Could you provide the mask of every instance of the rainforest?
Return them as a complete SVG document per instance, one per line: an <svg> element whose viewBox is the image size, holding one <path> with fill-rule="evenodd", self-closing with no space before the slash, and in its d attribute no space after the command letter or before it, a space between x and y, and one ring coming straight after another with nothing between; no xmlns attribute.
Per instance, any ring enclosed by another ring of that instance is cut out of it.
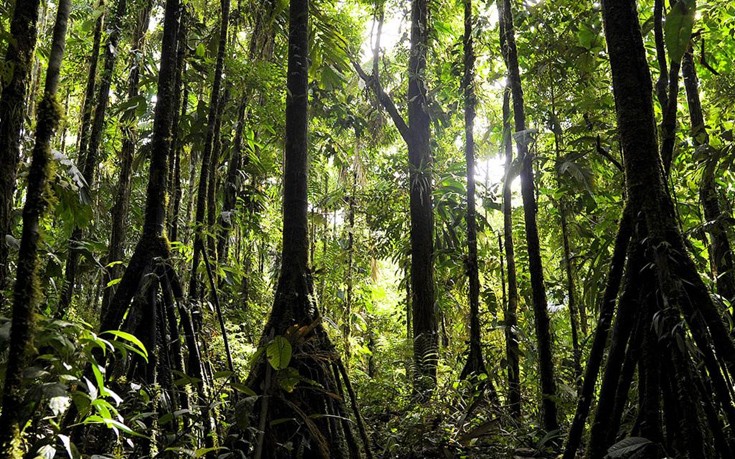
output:
<svg viewBox="0 0 735 459"><path fill-rule="evenodd" d="M57 458L451 459L455 458L726 459L735 457L735 219L735 0L0 0L0 459Z"/></svg>

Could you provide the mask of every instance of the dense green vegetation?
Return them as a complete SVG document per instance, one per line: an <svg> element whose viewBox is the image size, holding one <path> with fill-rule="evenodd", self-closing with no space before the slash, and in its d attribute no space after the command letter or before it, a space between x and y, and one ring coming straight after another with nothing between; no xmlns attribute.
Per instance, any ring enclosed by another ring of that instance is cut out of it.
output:
<svg viewBox="0 0 735 459"><path fill-rule="evenodd" d="M728 458L735 457L735 265L732 254L735 144L735 2L708 0L497 1L440 0L0 0L0 328L0 457L445 458L457 457Z"/></svg>

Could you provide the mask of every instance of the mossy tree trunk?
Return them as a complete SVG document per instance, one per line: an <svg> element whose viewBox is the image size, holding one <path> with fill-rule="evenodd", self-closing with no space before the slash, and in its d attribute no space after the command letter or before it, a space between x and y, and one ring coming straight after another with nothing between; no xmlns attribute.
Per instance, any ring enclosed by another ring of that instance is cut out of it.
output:
<svg viewBox="0 0 735 459"><path fill-rule="evenodd" d="M40 236L39 222L45 212L48 202L48 184L51 178L51 142L61 117L61 108L56 96L58 88L60 69L65 47L67 25L71 4L71 0L59 0L43 96L39 106L31 165L28 177L28 187L23 213L23 225L16 280L14 291L11 333L3 394L2 413L0 417L0 458L20 458L23 454L20 434L27 420L23 418L24 405L22 387L24 369L32 358L33 318L40 300L38 289L38 258L37 253Z"/></svg>
<svg viewBox="0 0 735 459"><path fill-rule="evenodd" d="M12 217L17 168L20 157L20 138L25 113L24 103L28 89L33 58L37 37L37 25L39 18L39 8L40 0L25 0L16 3L10 25L10 33L14 40L9 41L4 61L6 65L12 65L13 71L10 79L2 91L0 102L0 307L4 302L3 292L7 285L9 270L9 246L6 242L6 236L12 232Z"/></svg>

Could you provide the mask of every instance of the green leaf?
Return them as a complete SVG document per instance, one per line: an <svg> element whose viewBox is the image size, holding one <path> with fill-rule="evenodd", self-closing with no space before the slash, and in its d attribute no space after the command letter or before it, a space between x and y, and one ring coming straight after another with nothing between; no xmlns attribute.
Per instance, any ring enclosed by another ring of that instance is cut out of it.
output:
<svg viewBox="0 0 735 459"><path fill-rule="evenodd" d="M267 360L275 370L282 370L288 367L292 354L292 347L290 342L283 336L276 336L271 343L267 346L266 351Z"/></svg>
<svg viewBox="0 0 735 459"><path fill-rule="evenodd" d="M142 356L147 362L148 358L148 353L144 345L138 338L133 335L129 333L118 330L109 330L102 333L111 334L119 338L132 343L135 347L129 349L135 352Z"/></svg>
<svg viewBox="0 0 735 459"><path fill-rule="evenodd" d="M651 440L641 437L628 437L609 447L606 458L613 459L620 459L629 457L640 449L652 444Z"/></svg>
<svg viewBox="0 0 735 459"><path fill-rule="evenodd" d="M666 48L669 54L670 62L680 62L688 46L690 40L695 19L695 11L696 9L695 0L679 0L671 9L666 16L664 27Z"/></svg>
<svg viewBox="0 0 735 459"><path fill-rule="evenodd" d="M584 24L582 24L577 34L578 40L581 47L587 50L591 50L597 37L597 33L588 26Z"/></svg>

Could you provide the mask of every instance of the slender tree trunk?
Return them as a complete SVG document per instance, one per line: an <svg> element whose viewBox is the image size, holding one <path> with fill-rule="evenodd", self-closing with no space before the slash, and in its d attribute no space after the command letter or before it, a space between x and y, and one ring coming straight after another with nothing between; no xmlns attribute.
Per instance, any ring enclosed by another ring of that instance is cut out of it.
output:
<svg viewBox="0 0 735 459"><path fill-rule="evenodd" d="M5 302L3 292L7 286L9 254L9 247L6 243L5 236L12 233L12 216L17 168L20 157L20 141L24 118L24 102L28 89L31 68L37 36L37 25L39 18L39 8L40 0L17 1L10 24L10 33L13 38L8 44L4 63L13 67L12 76L3 89L0 101L0 308Z"/></svg>
<svg viewBox="0 0 735 459"><path fill-rule="evenodd" d="M84 96L78 141L78 154L77 163L81 165L85 164L88 148L96 88L97 69L100 52L102 37L102 32L104 21L105 0L99 0L97 4L96 8L100 13L96 20L93 35L93 43L91 53L89 57L89 66L86 86Z"/></svg>
<svg viewBox="0 0 735 459"><path fill-rule="evenodd" d="M568 305L573 352L574 370L574 375L577 388L581 385L581 352L579 344L577 301L574 268L572 264L571 246L569 238L568 217L567 203L563 197L558 200L558 210L560 217L563 247L563 263L566 276ZM560 161L561 155L562 132L560 127L554 128L554 144L556 155L556 161ZM551 92L551 104L552 116L556 123L558 117L556 111L556 102L553 86ZM556 171L557 186L561 189L562 182L558 167Z"/></svg>
<svg viewBox="0 0 735 459"><path fill-rule="evenodd" d="M90 191L94 188L99 159L98 156L104 130L105 118L115 65L117 60L117 53L121 32L122 23L127 9L127 0L118 0L114 16L110 24L110 31L105 48L104 65L100 81L94 114L82 174ZM69 250L66 262L65 279L56 316L61 317L69 309L73 296L78 273L79 258L80 254L77 249L82 240L83 232L81 228L74 228L69 243Z"/></svg>
<svg viewBox="0 0 735 459"><path fill-rule="evenodd" d="M221 0L221 16L219 40L219 44L208 113L208 125L202 159L196 206L194 252L189 288L189 298L195 301L198 297L198 279L197 272L200 262L200 258L197 247L205 247L204 230L209 179L212 157L212 152L214 148L216 120L218 111L218 102L221 96L222 78L227 41L230 0Z"/></svg>
<svg viewBox="0 0 735 459"><path fill-rule="evenodd" d="M505 312L505 326L506 356L508 363L507 375L508 379L508 402L511 414L516 421L520 421L522 400L521 399L520 370L519 361L520 353L517 329L518 290L515 257L515 251L512 228L512 196L511 187L513 178L510 174L512 162L511 117L510 104L511 92L510 85L507 85L504 92L503 103L503 145L505 156L505 168L506 173L503 186L503 218L505 254L507 269L508 288L507 293L507 308Z"/></svg>
<svg viewBox="0 0 735 459"><path fill-rule="evenodd" d="M465 152L467 187L467 209L466 213L468 248L466 266L469 282L470 328L469 351L466 363L459 378L461 379L487 372L482 354L480 321L479 316L479 297L480 287L478 267L477 242L477 228L475 202L475 183L474 124L476 100L474 88L474 70L475 58L473 46L473 23L472 0L464 0L464 74L462 83L464 94L465 142Z"/></svg>
<svg viewBox="0 0 735 459"><path fill-rule="evenodd" d="M700 201L706 221L705 226L710 236L710 254L711 264L718 292L723 297L731 303L735 302L735 265L726 226L724 220L726 216L722 209L715 179L717 168L717 159L709 143L709 136L706 127L699 94L698 81L691 46L683 58L682 68L690 118L692 140L695 146L706 150L707 154L700 183Z"/></svg>
<svg viewBox="0 0 735 459"><path fill-rule="evenodd" d="M513 107L518 155L522 162L520 176L530 273L539 364L539 371L541 382L543 427L548 432L558 429L555 381L551 338L538 231L536 220L537 210L533 172L533 159L528 148L530 134L526 131L523 95L514 32L511 0L504 0L499 13L502 25L501 32L502 47L508 70L513 102Z"/></svg>
<svg viewBox="0 0 735 459"><path fill-rule="evenodd" d="M38 261L37 252L40 236L39 221L45 212L48 202L47 189L51 176L51 142L61 116L61 107L56 98L60 69L64 51L68 17L70 12L70 0L59 0L56 21L54 27L51 50L49 55L44 94L39 107L32 161L28 178L28 188L23 213L23 226L14 294L11 332L8 359L3 390L3 409L0 415L0 458L14 458L22 456L22 442L19 436L24 423L22 384L24 369L32 358L31 342L34 328L33 318L40 300L38 296ZM35 21L31 16L30 27L25 29L25 36L17 35L18 40L27 39L30 34L35 34L34 27Z"/></svg>
<svg viewBox="0 0 735 459"><path fill-rule="evenodd" d="M114 205L111 211L111 229L109 250L106 260L108 264L123 261L131 190L132 168L137 139L137 121L134 111L129 110L121 117L122 131L123 137L120 156L120 167ZM145 34L147 30L150 18L150 14L153 4L152 0L146 0L142 9L138 14L134 32L129 71L127 101L131 102L138 97L142 54L145 46ZM105 289L101 317L105 317L107 308L115 290L114 286L107 286L111 281L122 276L124 270L122 264L115 264L105 270L104 281Z"/></svg>
<svg viewBox="0 0 735 459"><path fill-rule="evenodd" d="M168 188L171 198L168 219L168 232L170 240L179 241L179 217L182 195L181 170L181 154L184 148L181 130L181 121L186 115L188 108L188 86L184 83L183 78L186 71L187 41L187 12L186 7L182 6L181 18L177 35L178 44L177 55L176 95L175 106L180 107L172 123L172 144L169 161L169 181Z"/></svg>

